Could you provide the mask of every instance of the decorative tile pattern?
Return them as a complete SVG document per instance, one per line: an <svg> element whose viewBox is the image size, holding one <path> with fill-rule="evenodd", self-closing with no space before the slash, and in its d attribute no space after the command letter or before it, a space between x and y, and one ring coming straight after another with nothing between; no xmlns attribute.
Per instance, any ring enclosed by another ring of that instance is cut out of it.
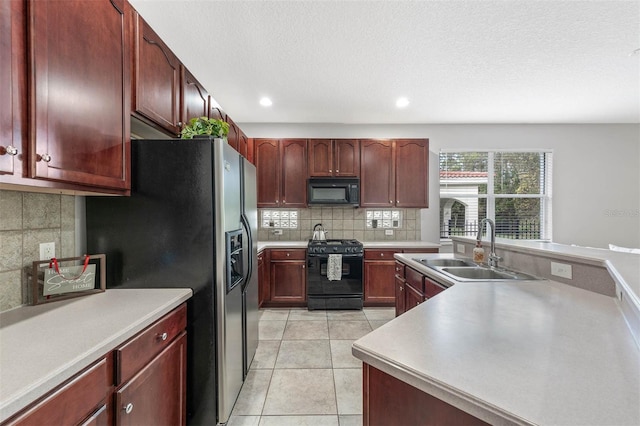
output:
<svg viewBox="0 0 640 426"><path fill-rule="evenodd" d="M372 210L349 207L313 207L297 210L297 229L291 229L289 221L286 226L275 226L275 220L271 217L274 211L278 213L278 221L281 221L281 213L290 211L282 209L260 209L261 224L258 235L260 240L287 241L305 241L311 239L313 226L320 222L328 232L327 237L333 239L339 238L356 239L370 241L420 240L421 236L419 209ZM379 213L379 222L376 229L372 228L373 212ZM393 235L385 235L384 228L393 229ZM282 229L282 235L275 235L272 228ZM264 212L268 212L269 218L265 220L263 216ZM371 216L367 219L367 213Z"/></svg>
<svg viewBox="0 0 640 426"><path fill-rule="evenodd" d="M54 242L56 246L56 257L69 257L82 255L76 251L75 244L76 234L75 213L77 197L67 195L34 193L0 190L0 250L0 312L17 307L27 302L25 289L27 289L27 275L23 272L25 267L30 267L33 261L39 260L39 243Z"/></svg>

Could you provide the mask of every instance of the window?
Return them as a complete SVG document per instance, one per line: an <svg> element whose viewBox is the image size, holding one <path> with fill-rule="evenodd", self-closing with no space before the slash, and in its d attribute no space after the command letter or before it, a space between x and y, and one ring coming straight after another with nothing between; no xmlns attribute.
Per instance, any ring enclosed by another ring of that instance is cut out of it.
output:
<svg viewBox="0 0 640 426"><path fill-rule="evenodd" d="M440 151L440 237L463 236L476 237L480 220L487 218L494 220L496 227L496 237L513 239L534 240L551 240L551 199L552 153L548 151Z"/></svg>

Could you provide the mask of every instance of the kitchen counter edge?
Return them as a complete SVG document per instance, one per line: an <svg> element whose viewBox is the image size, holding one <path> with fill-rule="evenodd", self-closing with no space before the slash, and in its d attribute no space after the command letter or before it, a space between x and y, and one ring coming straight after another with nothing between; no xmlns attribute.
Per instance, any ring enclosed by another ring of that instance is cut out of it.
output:
<svg viewBox="0 0 640 426"><path fill-rule="evenodd" d="M2 374L0 385L0 423L6 420L51 391L188 300L193 295L190 288L164 288L160 289L109 289L102 293L36 306L24 306L0 313L0 367ZM30 345L25 345L25 336L29 336Z"/></svg>

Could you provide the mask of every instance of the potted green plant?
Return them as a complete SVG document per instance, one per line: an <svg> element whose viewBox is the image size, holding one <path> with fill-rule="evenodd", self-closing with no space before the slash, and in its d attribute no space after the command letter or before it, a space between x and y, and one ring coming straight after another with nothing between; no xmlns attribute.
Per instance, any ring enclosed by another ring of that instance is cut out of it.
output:
<svg viewBox="0 0 640 426"><path fill-rule="evenodd" d="M191 139L198 135L211 136L218 138L226 138L229 131L229 124L219 119L203 117L191 118L188 124L182 129L180 134L182 139Z"/></svg>

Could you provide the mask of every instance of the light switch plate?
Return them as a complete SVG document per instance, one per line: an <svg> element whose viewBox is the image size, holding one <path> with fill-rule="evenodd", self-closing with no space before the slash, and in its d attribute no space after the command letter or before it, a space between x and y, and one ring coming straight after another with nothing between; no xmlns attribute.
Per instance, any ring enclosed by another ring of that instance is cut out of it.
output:
<svg viewBox="0 0 640 426"><path fill-rule="evenodd" d="M555 262L551 262L551 273L552 275L568 279L572 279L572 266L569 264Z"/></svg>
<svg viewBox="0 0 640 426"><path fill-rule="evenodd" d="M457 243L456 245L457 251L458 253L463 254L465 253L465 248L464 244Z"/></svg>
<svg viewBox="0 0 640 426"><path fill-rule="evenodd" d="M392 229L386 229L385 231L385 235L388 236L394 235L392 234L394 233Z"/></svg>

